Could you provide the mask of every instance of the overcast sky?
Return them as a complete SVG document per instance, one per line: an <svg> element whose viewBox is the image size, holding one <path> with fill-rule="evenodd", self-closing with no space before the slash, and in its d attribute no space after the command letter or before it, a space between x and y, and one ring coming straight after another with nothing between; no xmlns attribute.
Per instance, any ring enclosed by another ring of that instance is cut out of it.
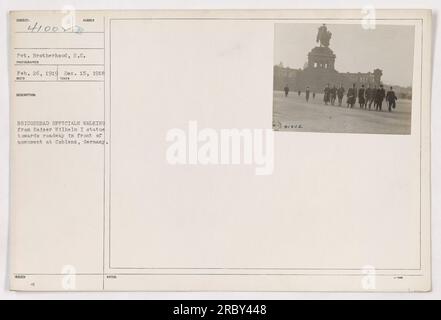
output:
<svg viewBox="0 0 441 320"><path fill-rule="evenodd" d="M361 24L347 25L328 24L328 30L332 32L332 37L330 41L330 47L336 56L335 69L340 72L372 72L376 67L383 70L382 81L387 84L406 86L411 86L412 82L414 46L414 26L407 26L377 25L375 30L364 30ZM302 68L307 61L307 56L311 49L318 45L316 41L317 31L321 24L298 24L289 23L275 25L275 42L274 63L278 65L281 61L285 66L296 68Z"/></svg>

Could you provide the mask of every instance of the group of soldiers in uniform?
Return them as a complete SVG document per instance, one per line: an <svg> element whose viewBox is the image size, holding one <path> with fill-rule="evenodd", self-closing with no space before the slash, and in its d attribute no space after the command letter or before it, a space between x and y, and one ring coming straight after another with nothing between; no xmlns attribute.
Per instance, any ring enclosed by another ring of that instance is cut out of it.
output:
<svg viewBox="0 0 441 320"><path fill-rule="evenodd" d="M391 112L396 106L397 97L392 87L386 92L383 85L371 87L370 83L366 89L364 85L357 89L354 83L351 89L350 87L347 92L347 107L351 109L355 105L358 97L358 102L361 109L367 109L371 110L372 106L377 111L382 111L383 100L386 100L388 104L388 111ZM345 92L345 88L341 84L338 88L334 85L332 88L328 83L324 90L324 101L325 105L329 104L334 105L338 98L338 106L342 105Z"/></svg>
<svg viewBox="0 0 441 320"><path fill-rule="evenodd" d="M352 108L356 104L357 98L361 109L374 109L377 111L382 111L383 100L386 100L388 104L388 111L390 112L396 108L396 102L397 98L392 86L388 92L386 92L383 85L372 87L370 83L366 89L364 84L358 90L355 83L346 93L346 91L342 84L338 88L335 84L331 87L328 83L324 90L324 101L325 105L329 104L333 105L337 102L339 106L342 106L345 92L347 96L347 108ZM311 94L309 86L305 91L306 102L309 102ZM287 97L289 93L289 86L284 86L285 97ZM315 99L316 94L313 91L312 96ZM297 95L301 96L301 91L299 90Z"/></svg>

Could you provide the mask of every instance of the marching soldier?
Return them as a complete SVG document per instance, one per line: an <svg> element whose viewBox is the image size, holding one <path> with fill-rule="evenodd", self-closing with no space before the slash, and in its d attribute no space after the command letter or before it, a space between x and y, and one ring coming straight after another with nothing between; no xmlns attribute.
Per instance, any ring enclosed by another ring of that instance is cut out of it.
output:
<svg viewBox="0 0 441 320"><path fill-rule="evenodd" d="M345 90L342 84L340 84L340 86L337 91L338 103L340 107L342 105L342 101L344 96Z"/></svg>
<svg viewBox="0 0 441 320"><path fill-rule="evenodd" d="M285 96L286 97L287 97L289 93L289 88L287 84L284 88Z"/></svg>
<svg viewBox="0 0 441 320"><path fill-rule="evenodd" d="M330 87L328 83L324 90L324 100L326 106L330 101L331 88Z"/></svg>
<svg viewBox="0 0 441 320"><path fill-rule="evenodd" d="M334 105L335 105L335 103L337 96L337 89L335 85L334 84L331 90L331 104Z"/></svg>
<svg viewBox="0 0 441 320"><path fill-rule="evenodd" d="M372 89L370 83L368 87L366 90L366 103L369 107L369 111L371 108L372 104L374 100L374 94L376 90L376 86L375 89Z"/></svg>
<svg viewBox="0 0 441 320"><path fill-rule="evenodd" d="M358 91L358 97L360 108L362 108L362 109L366 107L365 94L365 88L363 84L360 89Z"/></svg>
<svg viewBox="0 0 441 320"><path fill-rule="evenodd" d="M357 91L354 83L352 88L350 88L348 89L347 98L347 107L352 109L356 101L356 95Z"/></svg>
<svg viewBox="0 0 441 320"><path fill-rule="evenodd" d="M386 99L388 102L388 111L391 112L393 107L394 110L396 106L396 102L397 98L394 91L393 92L393 87L390 87L390 89L387 93L386 95Z"/></svg>
<svg viewBox="0 0 441 320"><path fill-rule="evenodd" d="M384 89L382 84L379 89L377 89L375 98L376 108L377 111L382 111L382 104L386 94Z"/></svg>

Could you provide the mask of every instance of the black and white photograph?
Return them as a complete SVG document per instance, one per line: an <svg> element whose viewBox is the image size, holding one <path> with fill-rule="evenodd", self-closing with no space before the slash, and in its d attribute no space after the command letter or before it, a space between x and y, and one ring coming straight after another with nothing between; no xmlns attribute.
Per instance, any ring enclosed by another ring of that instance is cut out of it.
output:
<svg viewBox="0 0 441 320"><path fill-rule="evenodd" d="M362 23L352 24L280 23L275 25L273 116L273 130L278 131L290 131L340 133L391 134L404 135L411 135L412 91L414 49L414 27L403 25L381 25L367 26Z"/></svg>

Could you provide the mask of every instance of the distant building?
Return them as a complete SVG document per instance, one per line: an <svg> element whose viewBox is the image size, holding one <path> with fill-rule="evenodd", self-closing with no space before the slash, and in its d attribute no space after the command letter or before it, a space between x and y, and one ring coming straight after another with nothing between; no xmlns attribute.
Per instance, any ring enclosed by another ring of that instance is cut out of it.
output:
<svg viewBox="0 0 441 320"><path fill-rule="evenodd" d="M363 73L339 73L335 68L335 64L336 56L329 47L330 38L332 34L327 29L324 24L319 30L317 37L317 41L321 45L314 48L308 53L308 60L303 69L292 69L281 64L274 66L274 90L282 90L287 84L292 91L304 91L308 85L312 91L318 92L322 92L324 88L327 84L339 86L341 84L347 89L355 83L358 88L363 84L366 86L370 84L373 86L381 84L382 70L377 68L371 72Z"/></svg>

